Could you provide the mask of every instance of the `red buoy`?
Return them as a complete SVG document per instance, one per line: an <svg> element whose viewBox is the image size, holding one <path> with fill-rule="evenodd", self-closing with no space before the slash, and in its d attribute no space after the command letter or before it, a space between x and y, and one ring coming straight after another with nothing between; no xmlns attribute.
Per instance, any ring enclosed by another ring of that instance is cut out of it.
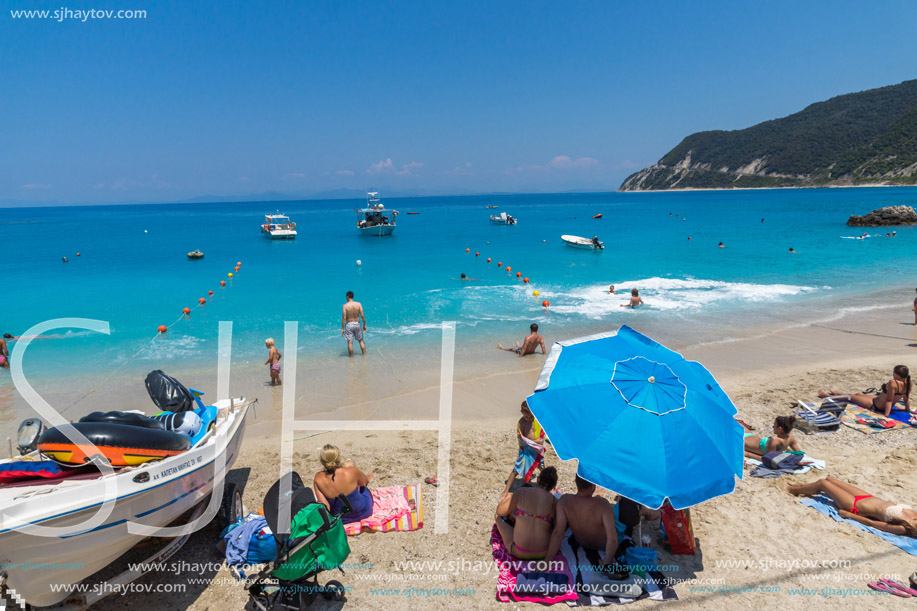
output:
<svg viewBox="0 0 917 611"><path fill-rule="evenodd" d="M527 277L526 276L523 280L524 283L529 283L529 278Z"/></svg>
<svg viewBox="0 0 917 611"><path fill-rule="evenodd" d="M522 276L521 272L517 272L516 275L517 279L518 278Z"/></svg>
<svg viewBox="0 0 917 611"><path fill-rule="evenodd" d="M491 258L487 258L487 263L491 263Z"/></svg>
<svg viewBox="0 0 917 611"><path fill-rule="evenodd" d="M207 294L212 296L213 295L213 291L211 290L209 290L208 292L209 293Z"/></svg>
<svg viewBox="0 0 917 611"><path fill-rule="evenodd" d="M470 248L466 248L466 253L469 253L470 252Z"/></svg>
<svg viewBox="0 0 917 611"><path fill-rule="evenodd" d="M476 257L480 256L480 254L481 253L477 252L475 254Z"/></svg>
<svg viewBox="0 0 917 611"><path fill-rule="evenodd" d="M506 269L507 272L510 273L512 268L509 266L507 266Z"/></svg>
<svg viewBox="0 0 917 611"><path fill-rule="evenodd" d="M206 299L202 297L202 298L199 299L199 303L203 305L204 304L206 303Z"/></svg>
<svg viewBox="0 0 917 611"><path fill-rule="evenodd" d="M234 269L234 271L238 272L240 268L241 267L237 266Z"/></svg>
<svg viewBox="0 0 917 611"><path fill-rule="evenodd" d="M498 262L498 267L501 267L502 266L502 262Z"/></svg>
<svg viewBox="0 0 917 611"><path fill-rule="evenodd" d="M542 303L542 306L546 308L549 307L550 304L548 300L544 300Z"/></svg>
<svg viewBox="0 0 917 611"><path fill-rule="evenodd" d="M189 315L191 311L190 308L186 307L181 311L186 315Z"/></svg>
<svg viewBox="0 0 917 611"><path fill-rule="evenodd" d="M162 334L166 333L167 329L168 328L164 325L160 325L158 328L158 332L161 334Z"/></svg>
<svg viewBox="0 0 917 611"><path fill-rule="evenodd" d="M226 285L226 281L222 280L220 282L220 286L224 286Z"/></svg>

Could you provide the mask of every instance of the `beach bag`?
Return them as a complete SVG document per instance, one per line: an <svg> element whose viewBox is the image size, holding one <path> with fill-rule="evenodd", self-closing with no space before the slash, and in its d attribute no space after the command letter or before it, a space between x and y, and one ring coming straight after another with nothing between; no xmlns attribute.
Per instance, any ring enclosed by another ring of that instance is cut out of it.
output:
<svg viewBox="0 0 917 611"><path fill-rule="evenodd" d="M318 502L307 506L299 511L292 520L290 537L287 543L288 549L295 547L300 539L327 528L316 537L312 543L291 556L279 567L272 572L273 577L283 580L295 580L315 572L337 568L349 557L350 549L342 522L338 519L331 520L324 505Z"/></svg>
<svg viewBox="0 0 917 611"><path fill-rule="evenodd" d="M264 533L266 534L254 533L251 537L249 543L248 552L246 556L246 563L251 564L256 564L268 562L276 559L277 549L275 538L271 532ZM226 535L250 519L257 518L257 514L250 514L227 526L220 534L220 540L224 539ZM270 531L269 526L266 530Z"/></svg>
<svg viewBox="0 0 917 611"><path fill-rule="evenodd" d="M660 532L663 538L663 542L666 548L670 549L670 553L674 555L693 555L696 551L696 544L690 517L689 509L675 510L667 501L661 508L661 525Z"/></svg>
<svg viewBox="0 0 917 611"><path fill-rule="evenodd" d="M647 547L638 547L634 546L627 549L624 554L625 563L629 566L632 573L645 577L647 571L658 571L658 554L654 549Z"/></svg>
<svg viewBox="0 0 917 611"><path fill-rule="evenodd" d="M762 457L762 462L765 467L775 470L793 470L797 468L805 453L789 451L784 452L771 452Z"/></svg>

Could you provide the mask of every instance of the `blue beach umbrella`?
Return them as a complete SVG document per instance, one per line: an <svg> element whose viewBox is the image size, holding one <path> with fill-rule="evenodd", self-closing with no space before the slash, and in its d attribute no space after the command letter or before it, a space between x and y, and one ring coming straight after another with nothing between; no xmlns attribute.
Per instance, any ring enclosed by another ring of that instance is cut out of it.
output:
<svg viewBox="0 0 917 611"><path fill-rule="evenodd" d="M735 406L707 369L624 325L615 333L604 333L554 344L528 404L562 460L579 459L579 476L651 508L659 508L667 497L676 509L688 507L735 490L735 476L743 477L743 428L734 420Z"/></svg>

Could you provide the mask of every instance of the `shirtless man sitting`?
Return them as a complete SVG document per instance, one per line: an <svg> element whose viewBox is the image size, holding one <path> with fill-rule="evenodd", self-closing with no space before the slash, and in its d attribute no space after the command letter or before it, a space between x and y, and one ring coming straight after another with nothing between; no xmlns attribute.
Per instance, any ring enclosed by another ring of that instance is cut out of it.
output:
<svg viewBox="0 0 917 611"><path fill-rule="evenodd" d="M615 554L618 544L618 538L613 507L605 498L593 496L597 486L577 475L575 479L577 490L576 495L564 494L557 503L555 522L546 557L553 559L560 548L568 527L571 529L576 540L583 547L605 551L602 563L607 566L613 566L615 562Z"/></svg>
<svg viewBox="0 0 917 611"><path fill-rule="evenodd" d="M535 322L530 325L531 334L524 338L521 345L517 342L515 348L506 348L498 343L498 348L505 351L514 352L521 357L534 354L540 345L543 354L546 354L546 351L543 337L537 333L539 327Z"/></svg>
<svg viewBox="0 0 917 611"><path fill-rule="evenodd" d="M364 356L366 352L363 335L366 330L366 322L364 312L361 303L354 301L354 294L351 290L346 293L346 302L343 306L342 311L342 328L341 333L347 341L349 356L353 356L354 352L353 347L353 339L357 340ZM362 319L362 328L360 323Z"/></svg>

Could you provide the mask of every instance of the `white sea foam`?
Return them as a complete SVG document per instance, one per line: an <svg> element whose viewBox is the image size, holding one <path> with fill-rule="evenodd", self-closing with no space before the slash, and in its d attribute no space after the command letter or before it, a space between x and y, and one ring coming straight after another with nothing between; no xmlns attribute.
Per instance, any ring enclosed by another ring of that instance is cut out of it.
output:
<svg viewBox="0 0 917 611"><path fill-rule="evenodd" d="M552 302L551 310L556 313L577 314L593 319L599 319L620 310L619 306L630 299L630 291L633 287L638 289L647 309L658 311L673 311L706 309L711 307L755 303L779 302L797 296L818 291L820 287L779 284L760 284L689 278L685 279L652 277L644 279L622 281L615 283L616 295L607 294L608 285L594 285L561 292L553 291L541 291L540 297Z"/></svg>
<svg viewBox="0 0 917 611"><path fill-rule="evenodd" d="M147 347L143 348L135 358L139 360L162 360L174 358L184 358L200 356L201 352L200 345L205 341L200 338L184 335L186 336L158 337L150 343Z"/></svg>

